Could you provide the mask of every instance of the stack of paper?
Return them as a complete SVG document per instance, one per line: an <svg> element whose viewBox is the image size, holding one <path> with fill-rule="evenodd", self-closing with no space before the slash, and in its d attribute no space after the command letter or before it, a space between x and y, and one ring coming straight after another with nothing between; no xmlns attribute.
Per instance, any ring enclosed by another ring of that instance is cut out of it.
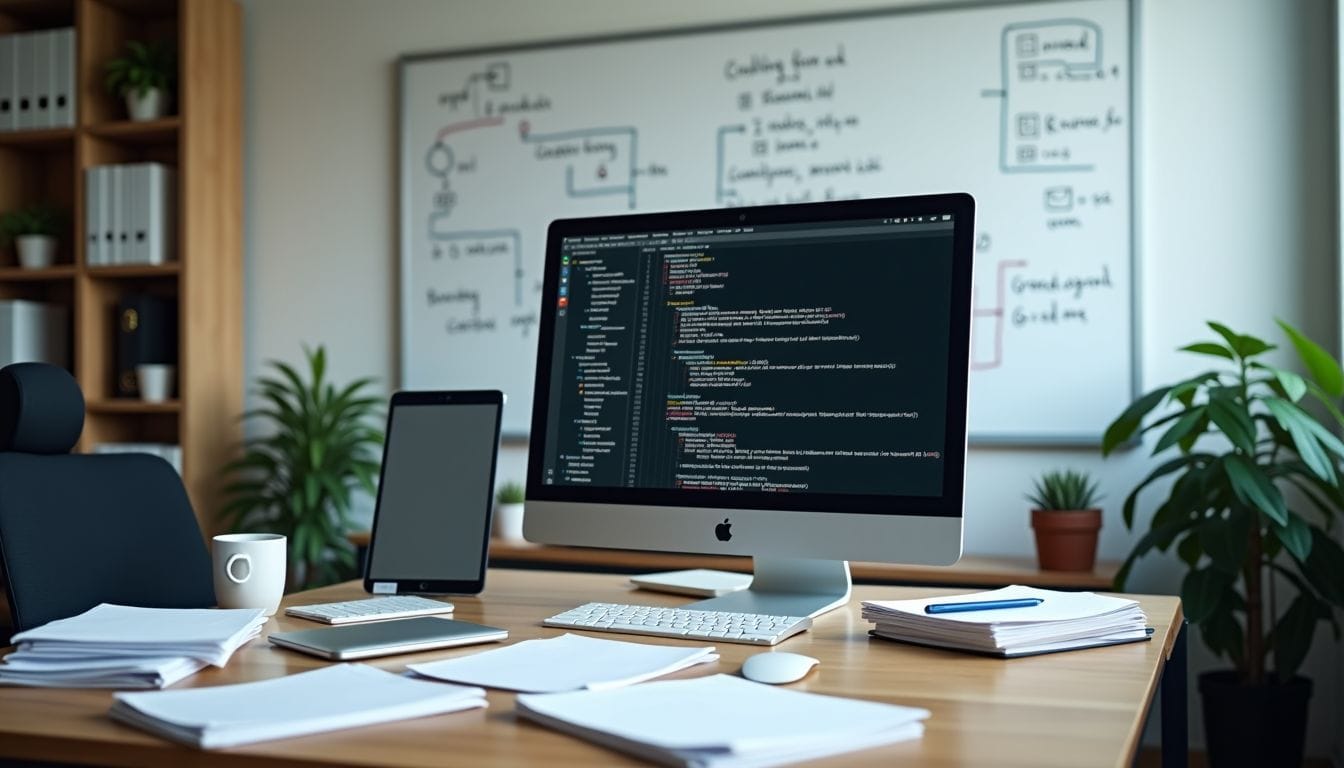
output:
<svg viewBox="0 0 1344 768"><path fill-rule="evenodd" d="M267 618L260 609L155 609L102 604L77 616L52 622L13 636L18 648L0 664L0 683L48 687L157 688L168 686L208 665L223 666L235 650L258 635Z"/></svg>
<svg viewBox="0 0 1344 768"><path fill-rule="evenodd" d="M688 647L626 642L566 634L556 638L530 640L470 656L442 661L408 665L417 674L435 679L510 690L537 693L582 690L600 690L630 685L718 659L714 646Z"/></svg>
<svg viewBox="0 0 1344 768"><path fill-rule="evenodd" d="M149 693L116 694L110 717L180 743L207 749L224 747L485 707L485 693L480 689L415 680L364 665L342 664L293 675L252 683Z"/></svg>
<svg viewBox="0 0 1344 768"><path fill-rule="evenodd" d="M994 591L956 596L894 601L863 601L863 617L875 623L874 636L905 642L1011 657L1145 640L1149 637L1146 618L1136 601L1086 592L1060 592L1021 586L1010 586ZM925 607L932 604L1007 600L1038 597L1042 602L1037 606L934 614L926 613Z"/></svg>
<svg viewBox="0 0 1344 768"><path fill-rule="evenodd" d="M690 680L656 682L615 690L549 694L525 694L517 697L518 711L522 716L561 731L664 764L723 767L778 765L880 746L921 736L928 710L820 695L768 686L721 674Z"/></svg>

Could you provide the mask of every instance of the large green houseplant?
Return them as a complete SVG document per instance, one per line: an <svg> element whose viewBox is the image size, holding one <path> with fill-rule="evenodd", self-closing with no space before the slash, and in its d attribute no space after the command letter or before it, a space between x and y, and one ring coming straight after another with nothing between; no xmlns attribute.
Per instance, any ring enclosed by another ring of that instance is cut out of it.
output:
<svg viewBox="0 0 1344 768"><path fill-rule="evenodd" d="M372 379L363 378L339 387L326 380L326 355L321 345L315 350L305 350L308 378L304 379L294 367L279 361L268 363L278 375L260 377L255 390L262 404L243 416L261 423L259 434L244 441L244 455L225 469L231 481L226 490L229 499L221 513L234 530L274 532L289 538L289 582L295 588L309 588L355 576L355 552L347 539L353 494L357 487L374 494L383 437L378 425L381 399L367 395Z"/></svg>
<svg viewBox="0 0 1344 768"><path fill-rule="evenodd" d="M1188 344L1182 351L1218 359L1218 367L1142 395L1107 428L1102 445L1107 454L1141 433L1159 433L1152 455L1171 455L1135 488L1122 505L1125 524L1132 528L1138 495L1164 477L1170 481L1166 495L1116 577L1117 589L1123 589L1136 559L1152 550L1174 549L1188 569L1180 589L1184 610L1211 651L1233 663L1233 672L1201 674L1207 744L1213 764L1293 765L1300 763L1310 682L1296 675L1320 621L1329 623L1339 637L1335 608L1344 607L1344 551L1328 532L1344 506L1341 473L1344 444L1331 430L1344 425L1337 401L1344 393L1344 373L1333 357L1289 324L1279 323L1309 374L1305 377L1262 360L1274 345L1210 322L1219 340ZM1292 588L1293 598L1275 603L1276 579Z"/></svg>

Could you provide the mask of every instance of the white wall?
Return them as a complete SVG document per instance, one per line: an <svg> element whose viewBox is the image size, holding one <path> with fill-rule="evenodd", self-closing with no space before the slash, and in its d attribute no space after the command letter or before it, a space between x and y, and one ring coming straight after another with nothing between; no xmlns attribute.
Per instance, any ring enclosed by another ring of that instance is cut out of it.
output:
<svg viewBox="0 0 1344 768"><path fill-rule="evenodd" d="M246 10L246 256L245 375L250 382L267 358L298 359L301 343L326 343L335 376L377 375L390 386L396 382L395 59L401 53L829 11L838 6L819 0L685 0L675 3L581 0L565 2L406 0L242 0ZM1193 370L1173 349L1204 335L1203 320L1215 318L1245 331L1273 336L1276 315L1297 324L1331 348L1337 348L1332 20L1329 0L1140 0L1139 169L1141 368L1145 390ZM975 450L968 463L966 550L975 553L1031 554L1024 490L1042 469L1066 464L1098 472L1107 494L1108 514L1101 542L1102 557L1121 558L1132 542L1117 515L1124 495L1152 466L1144 450L1102 461L1093 451ZM1339 661L1322 634L1310 670L1318 680L1309 745L1312 754L1329 754L1335 743L1340 707L1334 679ZM1177 592L1180 570L1155 559L1136 571L1135 591ZM526 456L517 448L506 450L500 477L522 478ZM848 0L846 8L892 6L891 0ZM1215 666L1192 641L1193 666Z"/></svg>

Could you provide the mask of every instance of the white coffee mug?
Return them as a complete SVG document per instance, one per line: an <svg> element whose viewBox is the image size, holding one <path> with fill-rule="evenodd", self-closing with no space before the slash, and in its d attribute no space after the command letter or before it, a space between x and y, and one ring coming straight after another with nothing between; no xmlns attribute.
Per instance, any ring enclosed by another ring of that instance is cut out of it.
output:
<svg viewBox="0 0 1344 768"><path fill-rule="evenodd" d="M222 608L262 608L268 616L275 613L283 595L286 578L287 546L286 537L278 534L219 534L213 538L213 578L217 603Z"/></svg>
<svg viewBox="0 0 1344 768"><path fill-rule="evenodd" d="M175 366L170 364L141 364L136 366L137 381L141 399L147 402L162 402L171 398L175 382Z"/></svg>

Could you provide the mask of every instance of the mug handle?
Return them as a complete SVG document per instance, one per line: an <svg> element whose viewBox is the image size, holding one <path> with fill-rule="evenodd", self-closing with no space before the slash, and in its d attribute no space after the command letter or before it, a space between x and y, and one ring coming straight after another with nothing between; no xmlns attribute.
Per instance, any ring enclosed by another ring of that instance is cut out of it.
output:
<svg viewBox="0 0 1344 768"><path fill-rule="evenodd" d="M236 553L227 560L224 570L226 575L229 580L236 584L243 584L249 580L252 573L252 565L250 555L243 553ZM242 560L248 566L246 576L240 579L234 575L233 570L234 563Z"/></svg>

